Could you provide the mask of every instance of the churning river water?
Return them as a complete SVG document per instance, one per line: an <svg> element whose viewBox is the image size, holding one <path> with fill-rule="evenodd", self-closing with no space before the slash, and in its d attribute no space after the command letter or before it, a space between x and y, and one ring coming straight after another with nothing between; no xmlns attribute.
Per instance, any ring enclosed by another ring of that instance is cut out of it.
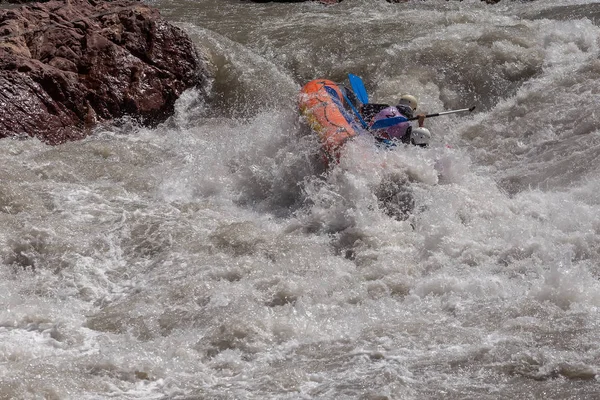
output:
<svg viewBox="0 0 600 400"><path fill-rule="evenodd" d="M216 73L206 100L196 91L185 92L172 119L151 130L127 121L99 129L85 140L50 148L36 140L0 140L0 399L600 399L600 4L591 0L506 1L493 6L479 1L411 1L399 4L370 0L347 0L331 7L314 3L256 4L234 0L152 1L164 16L190 34ZM349 72L362 76L373 102L392 102L405 91L419 97L419 110L430 113L475 105L476 111L425 120L434 137L431 148L378 149L364 137L348 143L339 164L326 171L319 159L317 140L299 118L296 100L301 85L314 78L328 78L345 84ZM407 220L389 217L377 193L400 182L410 188L416 207Z"/></svg>

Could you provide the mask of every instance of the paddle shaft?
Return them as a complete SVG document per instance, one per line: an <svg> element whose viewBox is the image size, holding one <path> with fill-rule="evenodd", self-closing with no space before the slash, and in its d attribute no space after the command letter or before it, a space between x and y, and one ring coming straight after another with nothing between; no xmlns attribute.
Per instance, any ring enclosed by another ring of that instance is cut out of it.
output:
<svg viewBox="0 0 600 400"><path fill-rule="evenodd" d="M409 118L402 116L397 116L395 117L391 117L386 119L382 119L375 122L371 125L370 129L381 129L393 126L403 122L417 120L420 118L418 116ZM470 111L468 112L474 111L475 107L474 105L473 107L464 109L447 111L431 114L425 115L425 118L433 117L455 113Z"/></svg>
<svg viewBox="0 0 600 400"><path fill-rule="evenodd" d="M475 108L475 106L473 106L469 108L453 110L430 114L425 115L425 118L437 117L438 116L456 113L465 112L472 112ZM409 121L415 120L418 120L418 116L410 118L406 119Z"/></svg>
<svg viewBox="0 0 600 400"><path fill-rule="evenodd" d="M367 129L368 127L367 123L365 122L360 113L354 106L352 103L344 93L343 95L345 100L352 110L356 117L357 117L363 128Z"/></svg>
<svg viewBox="0 0 600 400"><path fill-rule="evenodd" d="M359 76L352 74L348 74L349 80L352 88L355 94L359 100L364 104L368 104L368 95L366 89L362 80ZM424 116L427 118L450 114L454 113L467 112L471 112L475 109L475 105L469 108L453 110L431 114ZM408 121L417 120L419 117L413 117L408 119Z"/></svg>

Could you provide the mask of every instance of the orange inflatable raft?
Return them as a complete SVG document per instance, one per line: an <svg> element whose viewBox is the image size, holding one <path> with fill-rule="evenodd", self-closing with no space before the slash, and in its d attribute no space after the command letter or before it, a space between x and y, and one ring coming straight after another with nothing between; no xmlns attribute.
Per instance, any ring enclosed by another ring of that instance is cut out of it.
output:
<svg viewBox="0 0 600 400"><path fill-rule="evenodd" d="M357 135L360 129L357 125L352 116L344 108L342 103L343 95L341 90L335 82L325 79L316 79L309 82L301 89L299 101L300 113L305 116L310 126L318 135L325 153L331 158L336 158L340 147L350 138Z"/></svg>

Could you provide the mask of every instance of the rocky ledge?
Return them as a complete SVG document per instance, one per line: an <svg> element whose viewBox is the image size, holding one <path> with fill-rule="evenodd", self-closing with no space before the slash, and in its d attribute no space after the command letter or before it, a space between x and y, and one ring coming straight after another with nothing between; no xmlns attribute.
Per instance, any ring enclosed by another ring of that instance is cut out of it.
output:
<svg viewBox="0 0 600 400"><path fill-rule="evenodd" d="M207 65L192 42L183 31L165 21L156 9L135 1L58 0L42 3L33 3L19 8L0 11L0 137L36 137L49 144L57 144L85 137L95 124L128 115L150 125L163 121L172 113L176 99L189 87L205 87L209 78Z"/></svg>
<svg viewBox="0 0 600 400"><path fill-rule="evenodd" d="M342 2L344 0L249 0L256 3L280 2L281 3L292 3L312 1L316 1L325 4L333 4ZM386 0L387 2L392 3L398 3L407 2L411 0ZM501 0L480 0L490 4L494 4L499 2ZM27 1L25 0L12 0L15 1ZM463 0L458 0L461 1Z"/></svg>

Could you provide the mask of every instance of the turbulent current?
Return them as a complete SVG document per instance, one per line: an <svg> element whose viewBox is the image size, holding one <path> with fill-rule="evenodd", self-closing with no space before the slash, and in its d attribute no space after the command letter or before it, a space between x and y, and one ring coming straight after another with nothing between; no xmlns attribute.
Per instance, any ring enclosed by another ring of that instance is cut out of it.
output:
<svg viewBox="0 0 600 400"><path fill-rule="evenodd" d="M206 97L192 89L179 98L174 116L156 128L143 128L128 120L100 128L83 141L52 147L35 140L1 140L0 160L0 399L600 399L600 4L592 0L504 1L492 6L478 0L453 1L431 0L391 4L381 0L349 0L329 7L317 3L257 4L234 0L153 1L167 19L187 32L213 66L215 78ZM475 112L426 119L434 138L429 148L403 147L385 151L363 136L346 144L339 163L326 170L319 155L319 143L298 115L297 96L302 84L319 77L347 84L347 73L361 75L373 102L392 102L408 91L419 98L419 110L427 113L476 106ZM395 217L381 195L393 187L408 191L415 203L409 218Z"/></svg>

